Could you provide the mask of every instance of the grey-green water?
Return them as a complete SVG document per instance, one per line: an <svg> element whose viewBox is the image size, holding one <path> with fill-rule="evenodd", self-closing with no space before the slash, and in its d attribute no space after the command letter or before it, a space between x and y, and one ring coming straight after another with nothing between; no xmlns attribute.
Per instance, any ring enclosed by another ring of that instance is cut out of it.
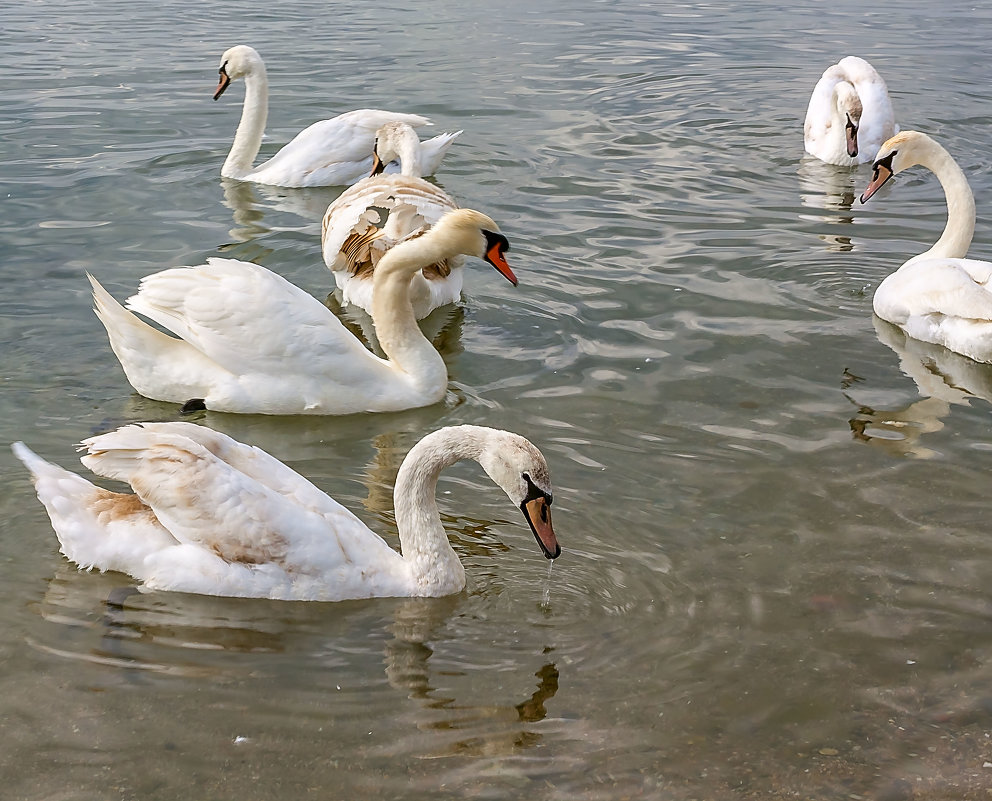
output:
<svg viewBox="0 0 992 801"><path fill-rule="evenodd" d="M440 483L446 526L468 569L469 589L455 598L309 605L150 593L107 606L130 583L124 576L80 573L66 562L20 464L0 448L0 778L8 799L526 798L530 799L989 798L992 756L992 533L989 529L992 371L907 342L871 320L871 291L887 273L936 239L946 213L938 183L920 170L901 176L864 208L853 202L870 172L829 169L802 158L801 126L809 93L823 68L849 52L870 59L887 80L900 124L938 137L970 176L980 213L973 255L989 257L992 205L991 9L914 1L876 9L853 3L564 3L234 4L15 1L5 6L0 44L0 322L3 344L0 443L23 439L44 457L78 468L73 443L126 421L175 419L177 409L132 394L89 305L86 270L123 298L144 274L220 254L259 262L324 298L333 284L319 257L319 216L338 190L276 190L221 181L218 174L240 113L241 85L211 103L219 54L234 43L252 43L267 61L271 87L268 154L311 121L364 105L430 114L439 129L464 128L436 179L463 204L489 212L511 238L517 290L482 265L470 267L462 317L443 342L452 380L448 403L402 414L302 420L207 415L202 422L267 449L305 474L395 543L390 494L396 467L411 443L440 425L467 422L510 428L537 442L552 464L562 557L549 572L521 518L474 465L458 465Z"/></svg>

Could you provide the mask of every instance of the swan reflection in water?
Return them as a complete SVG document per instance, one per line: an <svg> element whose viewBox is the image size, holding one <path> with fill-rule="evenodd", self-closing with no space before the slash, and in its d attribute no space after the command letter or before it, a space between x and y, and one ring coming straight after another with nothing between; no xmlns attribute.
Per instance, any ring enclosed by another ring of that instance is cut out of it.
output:
<svg viewBox="0 0 992 801"><path fill-rule="evenodd" d="M992 403L992 366L976 362L938 345L923 342L909 337L899 328L873 314L873 322L878 338L899 356L900 369L914 381L922 398L896 409L880 409L861 403L846 395L859 410L856 416L849 421L854 438L897 455L910 455L926 458L936 455L920 441L923 435L941 430L953 405L969 405L975 398ZM852 376L846 384L851 385L861 379Z"/></svg>
<svg viewBox="0 0 992 801"><path fill-rule="evenodd" d="M187 682L190 693L247 684L246 694L292 711L298 703L311 704L316 693L329 724L341 718L343 727L372 725L393 730L383 751L429 758L441 756L510 754L539 744L543 734L533 726L548 717L547 705L558 691L559 669L545 654L534 659L531 687L520 686L516 701L490 701L506 681L491 670L458 669L448 658L443 669L431 667L435 652L454 640L449 624L466 613L467 597L386 599L328 604L281 602L168 593L141 593L111 574L83 576L67 565L51 581L40 607L41 616L54 626L29 642L35 649L61 660L82 661L96 670L85 670L88 686L139 688L157 683L156 674ZM414 703L405 706L388 701L369 679L369 669L380 659L387 684ZM495 685L492 693L484 691L457 678L476 676ZM337 695L346 682L351 693Z"/></svg>
<svg viewBox="0 0 992 801"><path fill-rule="evenodd" d="M801 160L797 169L801 204L814 211L800 215L801 219L808 220L818 225L849 226L858 223L851 210L865 177L858 171L825 163L806 154ZM817 235L825 244L828 251L847 252L854 249L852 238L846 234L821 232Z"/></svg>
<svg viewBox="0 0 992 801"><path fill-rule="evenodd" d="M316 264L320 264L320 230L322 218L328 207L340 194L342 187L319 187L296 189L288 189L222 178L220 182L223 193L223 202L232 212L232 217L236 227L231 229L229 233L234 243L246 243L273 232L275 226L270 222L267 226L263 221L266 216L273 217L275 213L285 213L306 222L302 229L315 237L315 252Z"/></svg>

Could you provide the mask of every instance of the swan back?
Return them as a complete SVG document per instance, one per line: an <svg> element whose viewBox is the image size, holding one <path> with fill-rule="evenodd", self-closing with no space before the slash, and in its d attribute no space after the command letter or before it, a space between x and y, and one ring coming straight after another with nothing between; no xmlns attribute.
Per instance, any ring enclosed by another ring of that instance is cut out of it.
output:
<svg viewBox="0 0 992 801"><path fill-rule="evenodd" d="M825 162L845 166L871 162L882 143L898 130L886 84L874 68L864 59L854 56L847 56L824 71L811 96L804 124L804 141L806 151Z"/></svg>
<svg viewBox="0 0 992 801"><path fill-rule="evenodd" d="M190 423L134 424L83 441L83 463L97 474L129 482L134 494L113 493L35 455L21 442L11 447L32 474L38 496L47 509L65 555L83 567L126 572L149 588L219 595L299 600L337 600L383 596L442 595L460 591L465 585L465 572L443 529L434 499L439 472L459 459L475 458L523 511L549 559L561 553L550 520L551 487L546 463L537 448L516 434L474 426L448 427L427 436L407 454L397 478L395 498L402 557L371 530L290 468L260 450Z"/></svg>

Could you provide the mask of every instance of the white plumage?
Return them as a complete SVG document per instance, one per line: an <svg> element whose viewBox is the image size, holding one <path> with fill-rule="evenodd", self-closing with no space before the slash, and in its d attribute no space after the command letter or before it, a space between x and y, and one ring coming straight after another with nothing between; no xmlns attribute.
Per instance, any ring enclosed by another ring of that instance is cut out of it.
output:
<svg viewBox="0 0 992 801"><path fill-rule="evenodd" d="M395 120L417 127L432 124L424 116L371 109L359 109L311 124L267 161L255 168L253 164L261 145L267 119L268 105L268 83L264 63L255 49L245 45L238 45L226 51L221 58L219 83L214 96L215 101L236 78L244 78L246 90L242 116L230 152L220 172L224 177L286 187L312 187L350 184L369 174L372 168L375 131L388 121ZM420 144L420 157L424 174L431 174L438 167L451 143L461 132L440 134Z"/></svg>
<svg viewBox="0 0 992 801"><path fill-rule="evenodd" d="M437 186L425 180L417 135L413 128L402 122L391 122L381 127L376 134L375 152L377 164L398 160L401 173L397 175L375 174L364 179L348 189L328 207L322 222L322 252L325 263L331 271L344 301L370 312L372 307L374 269L380 258L399 241L422 233L456 205L453 199ZM462 292L464 256L458 255L426 267L414 276L411 286L411 296L416 318L421 320L436 308L456 301Z"/></svg>
<svg viewBox="0 0 992 801"><path fill-rule="evenodd" d="M152 589L230 596L326 601L383 596L438 596L457 592L465 586L465 571L446 537L433 496L440 471L463 458L475 459L523 512L548 559L560 553L550 519L551 487L547 464L537 448L517 434L474 426L448 427L428 435L409 452L397 476L394 498L402 556L346 509L287 466L265 452L198 425L175 422L130 425L83 441L83 464L98 475L129 483L135 494L113 493L37 456L21 442L12 445L15 454L31 472L38 495L48 512L64 554L81 567L124 572Z"/></svg>
<svg viewBox="0 0 992 801"><path fill-rule="evenodd" d="M494 221L479 212L462 209L449 213L425 234L396 246L380 261L376 271L377 300L371 314L385 359L372 354L321 302L264 267L237 260L211 259L204 265L166 270L143 278L138 292L123 307L91 276L95 310L106 329L113 349L133 387L148 398L180 403L199 398L212 411L270 414L337 414L394 411L428 405L444 398L448 375L443 359L417 326L410 298L411 277L425 265L459 253L486 259L514 284L516 280L503 255L508 245ZM145 323L132 312L141 313L179 336L174 338Z"/></svg>
<svg viewBox="0 0 992 801"><path fill-rule="evenodd" d="M804 124L804 144L807 152L825 162L841 166L851 166L872 161L882 143L898 131L892 106L884 80L868 62L856 56L848 56L824 71L811 96Z"/></svg>
<svg viewBox="0 0 992 801"><path fill-rule="evenodd" d="M863 204L893 175L915 165L921 165L933 171L943 187L948 207L948 219L942 235L930 249L910 259L881 282L873 297L873 309L878 316L900 327L912 338L940 345L977 361L992 362L992 262L965 258L972 240L976 217L974 198L964 173L946 150L926 134L905 130L885 142L878 153L871 182L860 198Z"/></svg>

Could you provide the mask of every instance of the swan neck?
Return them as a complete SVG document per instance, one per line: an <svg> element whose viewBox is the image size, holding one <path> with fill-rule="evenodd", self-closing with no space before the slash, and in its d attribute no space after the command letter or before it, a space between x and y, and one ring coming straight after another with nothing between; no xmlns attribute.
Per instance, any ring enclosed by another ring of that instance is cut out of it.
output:
<svg viewBox="0 0 992 801"><path fill-rule="evenodd" d="M426 436L410 450L399 469L394 491L394 506L402 554L410 569L419 594L440 595L460 590L465 584L464 569L443 528L436 502L436 487L441 471L462 459L478 459L483 450L485 429L475 426L459 426L442 429Z"/></svg>
<svg viewBox="0 0 992 801"><path fill-rule="evenodd" d="M418 138L415 143L408 142L404 142L399 151L400 169L401 175L408 177L419 178L423 177L424 171L421 159L421 152L419 140Z"/></svg>
<svg viewBox="0 0 992 801"><path fill-rule="evenodd" d="M250 172L261 145L267 119L268 83L264 65L259 64L250 72L245 75L245 96L241 118L229 153L221 172L223 176L238 179L243 177Z"/></svg>
<svg viewBox="0 0 992 801"><path fill-rule="evenodd" d="M440 253L435 239L430 232L419 238L395 245L379 261L373 274L373 294L371 314L380 346L395 368L406 374L411 382L419 391L436 393L439 401L447 384L447 369L441 356L431 342L425 337L417 323L411 297L413 277L423 268L451 254Z"/></svg>
<svg viewBox="0 0 992 801"><path fill-rule="evenodd" d="M963 258L967 255L974 233L976 213L974 197L964 173L948 152L935 142L934 141L926 158L920 160L920 164L930 169L937 177L944 191L948 210L948 219L942 235L930 250L920 256L930 258Z"/></svg>

